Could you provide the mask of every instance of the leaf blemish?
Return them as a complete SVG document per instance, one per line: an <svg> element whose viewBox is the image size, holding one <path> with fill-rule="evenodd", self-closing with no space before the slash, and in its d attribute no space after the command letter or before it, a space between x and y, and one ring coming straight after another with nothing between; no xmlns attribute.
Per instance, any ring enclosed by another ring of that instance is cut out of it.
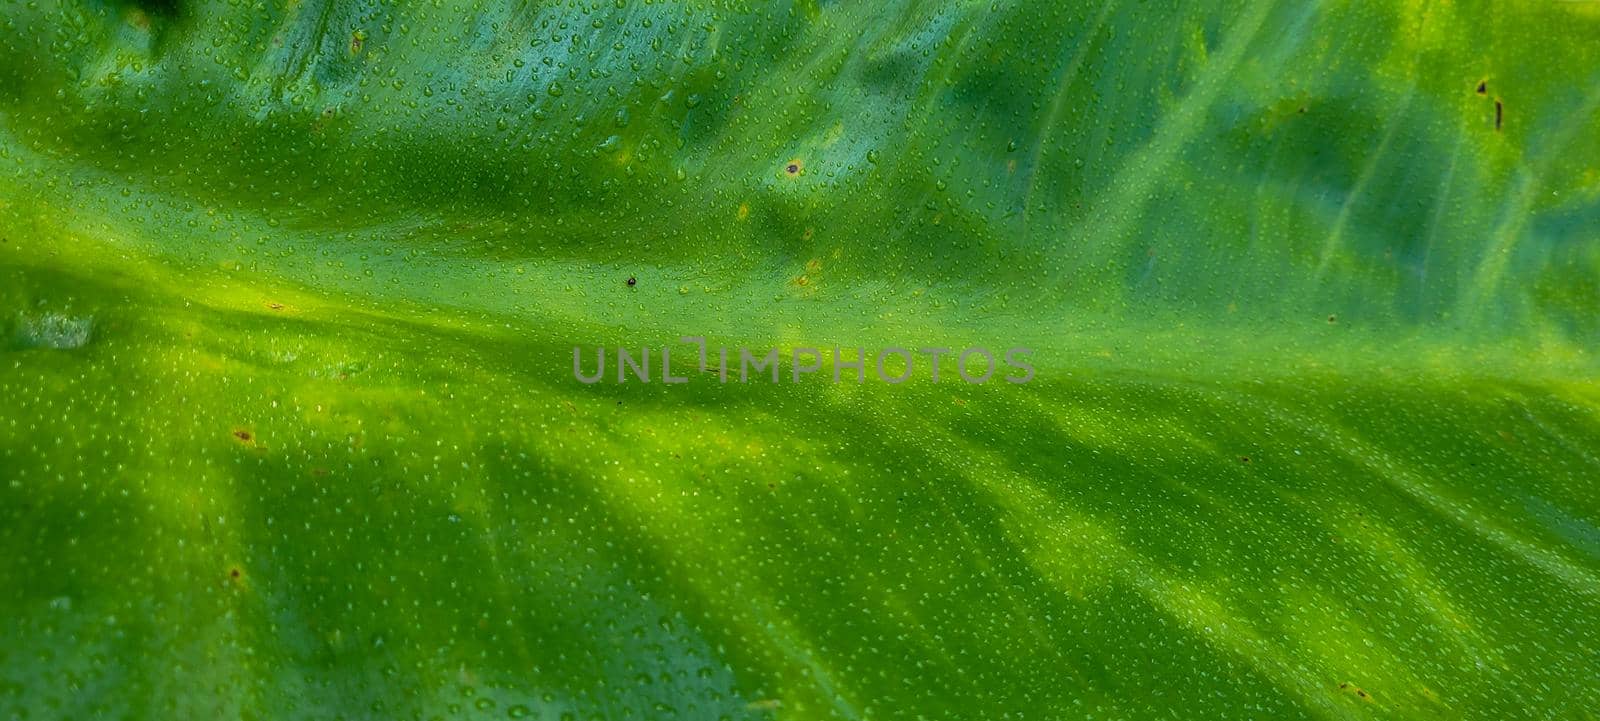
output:
<svg viewBox="0 0 1600 721"><path fill-rule="evenodd" d="M1495 99L1495 112L1494 127L1497 132L1501 131L1503 127L1504 110L1503 103L1500 99Z"/></svg>
<svg viewBox="0 0 1600 721"><path fill-rule="evenodd" d="M1351 693L1361 699L1369 701L1372 700L1370 694L1360 687L1353 685L1348 682L1341 682L1338 689Z"/></svg>

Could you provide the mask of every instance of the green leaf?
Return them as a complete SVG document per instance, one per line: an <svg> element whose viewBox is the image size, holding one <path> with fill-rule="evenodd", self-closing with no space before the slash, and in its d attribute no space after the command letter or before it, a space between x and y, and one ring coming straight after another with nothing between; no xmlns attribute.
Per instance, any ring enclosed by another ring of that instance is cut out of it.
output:
<svg viewBox="0 0 1600 721"><path fill-rule="evenodd" d="M0 0L0 715L9 718L731 718L1589 718L1600 705L1600 368L1600 13L1588 2L1400 4L1280 2L485 2ZM652 383L575 380L574 350L648 349ZM719 379L719 348L781 351L780 378ZM950 348L937 383L922 353L904 384L879 379L875 360L889 349ZM979 385L956 375L956 354L990 349L996 376ZM1004 383L1011 348L1030 348L1031 381ZM823 349L819 371L794 380L792 349ZM831 354L866 352L863 383ZM705 337L712 359L703 373L687 336ZM662 348L688 383L662 383Z"/></svg>

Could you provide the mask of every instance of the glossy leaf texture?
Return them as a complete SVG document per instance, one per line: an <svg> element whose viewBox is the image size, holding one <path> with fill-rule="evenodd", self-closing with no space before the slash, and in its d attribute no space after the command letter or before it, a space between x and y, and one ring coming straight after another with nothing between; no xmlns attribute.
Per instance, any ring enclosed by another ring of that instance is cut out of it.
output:
<svg viewBox="0 0 1600 721"><path fill-rule="evenodd" d="M490 2L0 0L0 714L8 718L1070 719L1075 718L1592 718L1600 703L1600 15L1594 3L1083 2ZM1032 348L1031 383L936 381L920 364L906 383L829 383L830 363L799 382L577 383L572 347L684 347L682 335L731 348Z"/></svg>

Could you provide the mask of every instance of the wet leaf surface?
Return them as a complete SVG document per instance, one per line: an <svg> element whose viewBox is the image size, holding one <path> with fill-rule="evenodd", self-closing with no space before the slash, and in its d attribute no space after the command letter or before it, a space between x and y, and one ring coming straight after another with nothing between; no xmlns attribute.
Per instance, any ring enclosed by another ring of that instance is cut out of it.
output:
<svg viewBox="0 0 1600 721"><path fill-rule="evenodd" d="M1400 5L1246 2L963 5L939 2L657 3L88 2L0 0L0 716L11 718L1440 718L1588 718L1600 704L1600 242L1600 18L1584 3ZM971 384L917 367L906 384L831 382L833 359L799 382L726 384L693 368L685 385L576 382L571 348L671 346L675 364L694 355L685 334L732 348L1032 347L1032 382Z"/></svg>

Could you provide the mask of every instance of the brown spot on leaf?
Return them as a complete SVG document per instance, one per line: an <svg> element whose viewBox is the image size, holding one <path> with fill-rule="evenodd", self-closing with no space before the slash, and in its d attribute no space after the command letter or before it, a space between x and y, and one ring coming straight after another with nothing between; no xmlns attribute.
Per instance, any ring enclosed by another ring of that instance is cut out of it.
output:
<svg viewBox="0 0 1600 721"><path fill-rule="evenodd" d="M1499 132L1503 130L1504 114L1504 109L1503 102L1497 98L1495 101L1495 111L1494 126L1496 131Z"/></svg>
<svg viewBox="0 0 1600 721"><path fill-rule="evenodd" d="M243 429L237 429L232 432L233 436L240 441L248 443L253 440L254 436L250 431Z"/></svg>
<svg viewBox="0 0 1600 721"><path fill-rule="evenodd" d="M1479 95L1487 95L1487 83L1485 79L1484 81L1480 81L1476 87L1475 92Z"/></svg>
<svg viewBox="0 0 1600 721"><path fill-rule="evenodd" d="M1370 694L1360 687L1348 682L1343 682L1339 684L1339 689L1362 700L1370 702L1372 698Z"/></svg>

